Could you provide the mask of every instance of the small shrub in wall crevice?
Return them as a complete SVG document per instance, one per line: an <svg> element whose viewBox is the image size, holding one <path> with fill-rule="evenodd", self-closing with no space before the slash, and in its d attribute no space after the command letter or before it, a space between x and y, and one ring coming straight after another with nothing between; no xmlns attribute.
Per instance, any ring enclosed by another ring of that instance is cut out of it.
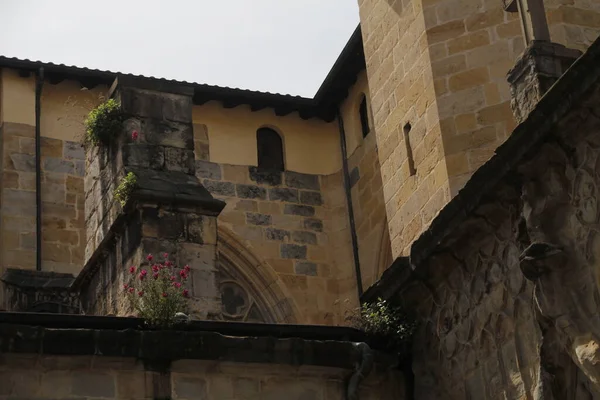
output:
<svg viewBox="0 0 600 400"><path fill-rule="evenodd" d="M379 298L375 303L364 303L360 308L356 310L347 318L352 326L365 332L367 336L375 347L382 350L398 352L399 353L405 351L413 335L416 325L413 319L399 307L395 307L391 305L385 300Z"/></svg>
<svg viewBox="0 0 600 400"><path fill-rule="evenodd" d="M116 199L120 202L121 206L124 207L128 201L131 194L137 185L137 177L133 172L129 172L120 182L116 189L114 194Z"/></svg>
<svg viewBox="0 0 600 400"><path fill-rule="evenodd" d="M90 111L85 121L86 133L84 143L95 146L109 144L112 139L117 136L122 128L122 122L123 120L120 108L120 104L114 99L109 99Z"/></svg>
<svg viewBox="0 0 600 400"><path fill-rule="evenodd" d="M124 285L124 290L131 306L144 321L152 328L167 329L173 326L178 321L178 315L187 311L187 299L190 293L186 287L191 268L187 265L182 268L178 268L169 259L169 255L165 252L162 262L154 262L154 257L150 253L146 258L147 264L146 268L129 267L129 280Z"/></svg>

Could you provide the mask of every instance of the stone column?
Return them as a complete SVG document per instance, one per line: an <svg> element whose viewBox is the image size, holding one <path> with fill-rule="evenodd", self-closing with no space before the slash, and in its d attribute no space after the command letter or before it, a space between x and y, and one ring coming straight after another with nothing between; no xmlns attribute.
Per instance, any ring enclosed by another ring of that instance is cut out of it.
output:
<svg viewBox="0 0 600 400"><path fill-rule="evenodd" d="M109 94L120 102L124 120L122 132L109 144L86 149L86 172L85 176L87 241L86 246L86 264L75 284L81 292L83 310L91 314L124 314L128 312L122 289L130 265L142 265L148 252L158 255L167 252L173 262L182 267L187 264L192 268L191 279L192 315L197 318L209 318L220 311L220 299L216 281L216 218L226 204L212 197L195 176L192 112L192 88L146 79L119 76ZM136 175L135 187L124 207L115 198L115 190L129 172ZM136 139L131 136L134 130L140 134Z"/></svg>
<svg viewBox="0 0 600 400"><path fill-rule="evenodd" d="M530 43L522 56L517 60L516 64L508 73L507 78L510 85L511 95L511 108L518 123L523 122L548 90L582 53L578 50L570 49L562 45L546 41L536 41Z"/></svg>

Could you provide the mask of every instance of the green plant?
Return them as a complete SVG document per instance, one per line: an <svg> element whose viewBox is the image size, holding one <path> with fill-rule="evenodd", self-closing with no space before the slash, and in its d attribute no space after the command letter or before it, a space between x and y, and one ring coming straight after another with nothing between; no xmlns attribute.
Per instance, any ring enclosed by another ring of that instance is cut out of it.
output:
<svg viewBox="0 0 600 400"><path fill-rule="evenodd" d="M115 197L120 203L124 207L137 184L137 177L133 172L129 172L121 181L115 190Z"/></svg>
<svg viewBox="0 0 600 400"><path fill-rule="evenodd" d="M113 137L117 136L121 129L122 125L122 117L119 103L114 99L109 99L90 111L85 121L86 132L85 143L96 146L102 144L108 144Z"/></svg>
<svg viewBox="0 0 600 400"><path fill-rule="evenodd" d="M185 288L190 271L190 267L177 268L168 258L168 254L165 252L163 261L159 263L153 263L154 256L150 254L146 257L148 263L146 268L139 269L134 266L129 267L129 282L123 286L131 306L149 326L157 328L170 328L176 321L176 314L187 311L187 303L186 299L189 295L189 291Z"/></svg>
<svg viewBox="0 0 600 400"><path fill-rule="evenodd" d="M374 303L365 303L348 318L354 327L362 330L375 342L380 346L397 350L402 348L411 338L416 326L412 319L401 308L392 306L385 300L380 298Z"/></svg>

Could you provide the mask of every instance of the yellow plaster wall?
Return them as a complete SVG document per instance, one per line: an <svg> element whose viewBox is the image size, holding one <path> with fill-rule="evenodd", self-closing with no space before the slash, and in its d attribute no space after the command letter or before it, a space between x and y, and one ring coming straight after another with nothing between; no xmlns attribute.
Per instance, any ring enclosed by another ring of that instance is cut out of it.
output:
<svg viewBox="0 0 600 400"><path fill-rule="evenodd" d="M341 105L340 108L344 124L344 128L346 139L346 146L348 158L352 155L363 140L359 111L360 103L363 93L367 98L367 104L369 116L369 127L373 130L369 89L367 78L366 70L363 70L358 76L355 84L350 89L348 95Z"/></svg>
<svg viewBox="0 0 600 400"><path fill-rule="evenodd" d="M27 78L21 78L16 70L6 69L2 69L2 86L3 86L1 103L3 104L3 111L2 120L6 122L23 123L21 124L35 125L35 77L31 76Z"/></svg>
<svg viewBox="0 0 600 400"><path fill-rule="evenodd" d="M337 123L326 123L317 119L303 120L295 113L280 117L276 116L272 109L265 109L255 112L250 111L249 106L240 106L230 109L223 108L221 104L212 101L201 106L193 106L193 120L195 124L203 124L207 126L210 150L210 161L217 163L240 165L257 165L257 155L256 130L262 127L272 127L282 135L284 146L284 157L286 170L304 173L325 175L334 173L341 169L341 159Z"/></svg>
<svg viewBox="0 0 600 400"><path fill-rule="evenodd" d="M79 141L85 132L84 121L88 113L102 101L108 89L106 86L98 86L90 90L82 88L78 82L72 81L64 81L58 84L50 84L46 82L43 89L41 101L41 135L45 137L62 140L73 141Z"/></svg>

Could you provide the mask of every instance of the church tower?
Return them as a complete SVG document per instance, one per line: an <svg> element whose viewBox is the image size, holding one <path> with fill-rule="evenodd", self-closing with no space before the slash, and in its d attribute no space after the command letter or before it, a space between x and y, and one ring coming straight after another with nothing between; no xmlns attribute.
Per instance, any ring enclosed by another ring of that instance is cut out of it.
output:
<svg viewBox="0 0 600 400"><path fill-rule="evenodd" d="M492 156L496 148L509 136L516 125L510 105L511 95L506 76L526 47L521 15L540 20L531 6L523 15L517 12L519 8L528 7L533 0L523 0L520 7L515 0L359 0L362 33L383 184L383 188L393 256L407 255L411 244L427 227L433 218L450 199L455 196L475 171ZM576 3L560 0L545 0L544 7L551 41L572 49L585 50L600 34L600 5L594 1Z"/></svg>

